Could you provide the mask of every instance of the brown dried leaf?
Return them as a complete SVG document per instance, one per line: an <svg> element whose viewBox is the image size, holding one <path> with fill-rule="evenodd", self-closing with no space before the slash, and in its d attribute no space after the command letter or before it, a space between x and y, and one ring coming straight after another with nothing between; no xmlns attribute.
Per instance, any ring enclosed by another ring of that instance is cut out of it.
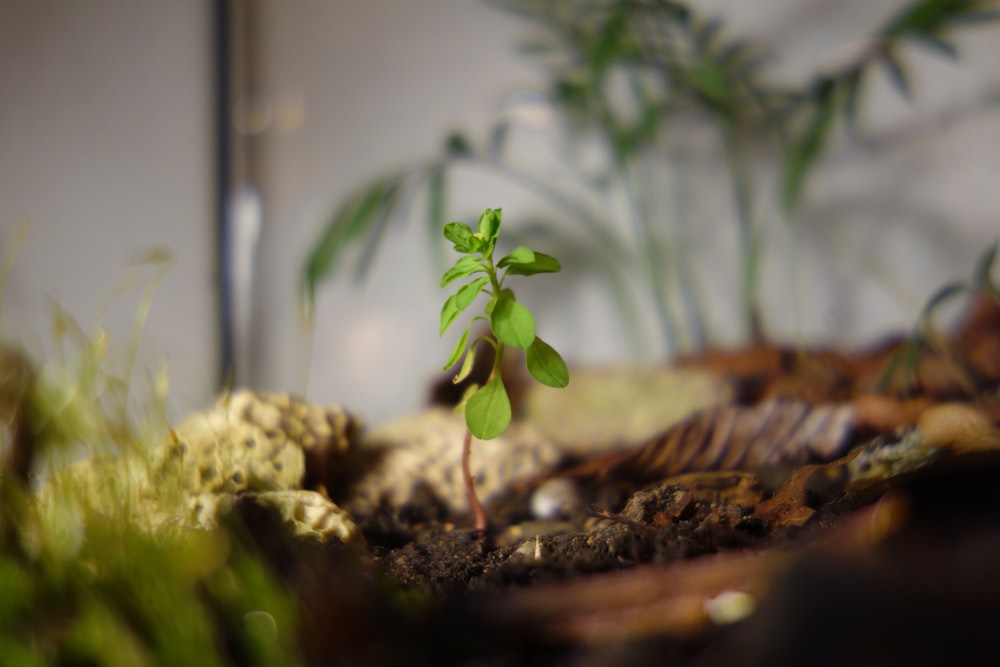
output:
<svg viewBox="0 0 1000 667"><path fill-rule="evenodd" d="M573 471L576 475L623 478L639 481L664 478L684 472L718 470L750 470L767 465L800 465L811 462L832 460L843 454L853 421L853 407L849 405L823 405L814 407L799 401L771 400L752 407L726 406L700 412L636 449L602 456Z"/></svg>

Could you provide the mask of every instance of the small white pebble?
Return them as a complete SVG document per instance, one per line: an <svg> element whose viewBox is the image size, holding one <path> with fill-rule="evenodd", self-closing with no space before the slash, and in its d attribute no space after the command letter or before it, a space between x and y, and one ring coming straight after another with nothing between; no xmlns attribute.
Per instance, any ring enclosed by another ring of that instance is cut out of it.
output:
<svg viewBox="0 0 1000 667"><path fill-rule="evenodd" d="M540 539L537 534L533 540L530 539L522 541L512 556L530 560L539 561L542 559Z"/></svg>
<svg viewBox="0 0 1000 667"><path fill-rule="evenodd" d="M730 624L741 620L751 615L756 610L756 600L751 594L741 591L731 590L721 592L712 598L706 599L704 603L704 611L714 624L721 625Z"/></svg>
<svg viewBox="0 0 1000 667"><path fill-rule="evenodd" d="M552 520L572 513L580 509L582 502L576 484L570 479L557 477L545 481L536 488L531 497L530 504L531 512L536 519L543 520Z"/></svg>

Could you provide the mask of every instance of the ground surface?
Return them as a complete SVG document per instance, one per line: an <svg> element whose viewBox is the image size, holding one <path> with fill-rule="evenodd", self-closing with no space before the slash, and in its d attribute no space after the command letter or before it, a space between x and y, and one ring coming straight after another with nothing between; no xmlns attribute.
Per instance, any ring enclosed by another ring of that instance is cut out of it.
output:
<svg viewBox="0 0 1000 667"><path fill-rule="evenodd" d="M484 535L471 530L468 516L452 516L432 493L416 494L406 506L378 511L360 521L368 546L363 558L332 548L291 556L272 544L268 548L299 592L306 618L303 648L317 664L802 665L993 664L999 659L992 637L1000 620L1000 429L1000 316L993 306L977 308L950 339L950 354L922 352L908 386L891 384L880 394L871 386L898 346L888 345L854 358L820 351L803 356L773 347L699 357L689 363L728 371L737 389L725 426L702 415L635 451L572 462L540 479L518 484L486 507L491 523ZM533 499L551 478L564 479L575 496L564 510L542 520L532 510ZM839 452L793 454L826 437L839 445ZM782 456L762 463L755 458L777 450ZM848 412L825 412L831 405L849 406ZM747 436L749 422L767 427Z"/></svg>

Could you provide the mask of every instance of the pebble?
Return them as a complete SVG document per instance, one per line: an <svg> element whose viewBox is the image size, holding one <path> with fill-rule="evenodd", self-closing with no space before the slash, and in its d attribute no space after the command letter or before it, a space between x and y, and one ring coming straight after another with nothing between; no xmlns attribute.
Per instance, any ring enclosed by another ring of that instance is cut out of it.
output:
<svg viewBox="0 0 1000 667"><path fill-rule="evenodd" d="M532 515L538 520L553 520L561 518L566 518L582 510L583 502L577 485L573 480L563 477L556 477L545 481L536 488L531 497L530 504Z"/></svg>

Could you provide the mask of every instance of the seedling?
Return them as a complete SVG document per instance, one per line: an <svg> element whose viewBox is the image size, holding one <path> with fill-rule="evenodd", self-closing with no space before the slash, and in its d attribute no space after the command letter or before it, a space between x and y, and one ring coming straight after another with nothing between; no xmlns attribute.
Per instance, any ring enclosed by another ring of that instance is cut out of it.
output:
<svg viewBox="0 0 1000 667"><path fill-rule="evenodd" d="M444 287L458 280L482 274L468 281L446 300L441 312L439 334L443 335L461 313L482 293L489 296L482 315L475 316L468 323L444 366L446 371L462 360L454 382L461 382L471 373L477 343L481 340L492 346L495 354L491 371L485 384L468 394L463 404L467 429L463 445L462 470L468 498L476 518L476 531L483 532L486 527L485 514L476 494L469 466L472 436L483 440L495 438L504 432L512 418L511 403L500 371L506 346L525 350L526 369L540 383L557 388L567 386L569 379L566 364L558 352L536 335L534 317L527 307L517 302L513 291L504 285L507 278L514 275L528 276L561 271L560 263L554 257L520 246L494 263L493 255L501 224L501 209L486 209L480 218L477 233L460 221L444 225L444 236L462 256L444 274L440 285ZM490 332L469 342L470 333L476 321L489 321Z"/></svg>

